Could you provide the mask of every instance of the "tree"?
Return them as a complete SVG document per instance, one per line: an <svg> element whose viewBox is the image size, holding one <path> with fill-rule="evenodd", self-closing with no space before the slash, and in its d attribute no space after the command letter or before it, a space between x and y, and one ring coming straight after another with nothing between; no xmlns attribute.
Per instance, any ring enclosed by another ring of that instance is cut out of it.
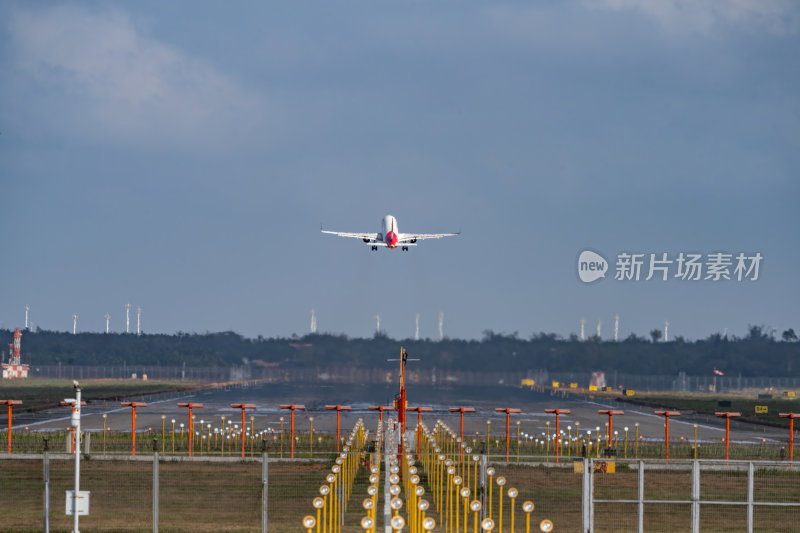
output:
<svg viewBox="0 0 800 533"><path fill-rule="evenodd" d="M784 342L792 342L797 341L798 338L792 327L782 333L782 338Z"/></svg>
<svg viewBox="0 0 800 533"><path fill-rule="evenodd" d="M655 329L650 331L650 335L652 339L652 342L655 343L659 341L661 339L662 335L662 331L659 329Z"/></svg>

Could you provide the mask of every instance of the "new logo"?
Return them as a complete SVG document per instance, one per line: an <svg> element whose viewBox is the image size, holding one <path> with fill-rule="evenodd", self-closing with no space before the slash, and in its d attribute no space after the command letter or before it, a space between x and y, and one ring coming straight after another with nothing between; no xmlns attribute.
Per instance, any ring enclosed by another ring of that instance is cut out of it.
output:
<svg viewBox="0 0 800 533"><path fill-rule="evenodd" d="M581 281L585 283L591 283L601 278L604 278L608 268L608 263L604 257L592 251L586 250L579 255L578 262L578 274Z"/></svg>

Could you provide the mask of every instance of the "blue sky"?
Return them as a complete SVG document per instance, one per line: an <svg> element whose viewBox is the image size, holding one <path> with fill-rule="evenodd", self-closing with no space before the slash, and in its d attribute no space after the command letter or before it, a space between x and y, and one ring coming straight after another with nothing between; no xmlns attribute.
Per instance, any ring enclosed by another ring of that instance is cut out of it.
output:
<svg viewBox="0 0 800 533"><path fill-rule="evenodd" d="M4 250L0 327L20 327L29 304L33 323L45 329L70 330L76 312L79 331L103 331L107 311L117 332L124 327L124 303L141 306L145 332L234 330L249 336L284 336L308 332L310 309L316 309L320 331L367 337L374 332L376 313L389 336L412 337L417 312L423 337L437 337L437 313L444 312L447 336L479 339L484 331L571 334L584 316L591 331L599 319L608 338L615 313L620 315L620 335L643 334L670 321L670 333L696 339L717 331L743 335L748 324L800 329L798 263L800 136L800 7L793 1L606 0L594 2L244 2L221 6L214 2L3 2L0 10L0 181L2 185ZM615 255L625 252L763 254L758 281L614 281ZM384 214L396 215L402 232L464 231L460 237L423 243L409 252L371 252L361 242L320 235L319 226L342 231L376 231ZM596 250L611 262L611 275L591 285L579 282L576 259L583 249Z"/></svg>

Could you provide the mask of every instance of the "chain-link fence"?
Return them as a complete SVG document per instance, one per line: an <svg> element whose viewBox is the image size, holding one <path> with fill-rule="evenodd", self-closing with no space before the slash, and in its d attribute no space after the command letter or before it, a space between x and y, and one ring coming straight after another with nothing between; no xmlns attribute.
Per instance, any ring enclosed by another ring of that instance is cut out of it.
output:
<svg viewBox="0 0 800 533"><path fill-rule="evenodd" d="M493 518L498 532L501 507L503 527L508 533L513 515L516 529L522 531L527 516L536 527L544 517L553 520L556 531L614 532L621 531L796 531L800 522L800 464L775 462L595 459L548 458L524 456L506 461L504 456L469 456L470 466L458 463L465 458L447 454L472 491L469 499L481 500L480 519ZM302 516L315 514L313 503L342 453L325 453L310 459L282 459L259 453L252 457L166 457L158 455L105 457L85 454L81 462L81 489L90 491L89 515L80 517L81 531L267 531L272 532L301 531ZM66 453L0 455L0 531L70 531L73 518L66 514L66 491L73 488L74 456ZM379 455L349 452L343 465L352 464L352 475L342 503L342 532L362 532L360 521L366 512L360 507L370 485L378 486L377 501L383 502L388 485L367 481ZM436 509L435 476L439 475L439 484L448 480L443 468L436 474L436 459L414 456L430 507L429 516L437 518L436 530L443 530L442 509ZM523 511L523 501L532 501L536 507L528 514ZM509 492L513 487L518 495L512 505ZM379 526L383 524L382 511L378 513ZM469 511L469 531L474 519Z"/></svg>

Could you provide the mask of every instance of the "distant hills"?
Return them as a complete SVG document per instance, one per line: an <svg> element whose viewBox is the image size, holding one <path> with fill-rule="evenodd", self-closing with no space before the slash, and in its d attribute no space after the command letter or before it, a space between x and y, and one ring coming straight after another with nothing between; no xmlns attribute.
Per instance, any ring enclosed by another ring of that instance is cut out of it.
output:
<svg viewBox="0 0 800 533"><path fill-rule="evenodd" d="M618 343L591 338L583 342L574 337L564 339L552 334L539 333L528 339L486 331L482 340L397 340L381 335L366 339L326 334L287 338L247 338L233 332L160 334L152 335L53 332L42 330L24 331L22 343L23 361L41 365L78 365L233 366L245 364L289 368L336 365L354 365L364 368L383 367L387 357L396 357L402 344L411 356L423 358L427 367L464 370L520 371L546 369L551 372L589 372L600 369L631 374L674 375L680 372L697 375L710 374L715 367L730 375L800 377L800 344L791 329L777 339L767 334L764 328L751 325L747 336L741 338L712 335L705 339L691 342L679 338L662 343L655 334L652 341L632 335ZM6 362L13 331L0 330Z"/></svg>

